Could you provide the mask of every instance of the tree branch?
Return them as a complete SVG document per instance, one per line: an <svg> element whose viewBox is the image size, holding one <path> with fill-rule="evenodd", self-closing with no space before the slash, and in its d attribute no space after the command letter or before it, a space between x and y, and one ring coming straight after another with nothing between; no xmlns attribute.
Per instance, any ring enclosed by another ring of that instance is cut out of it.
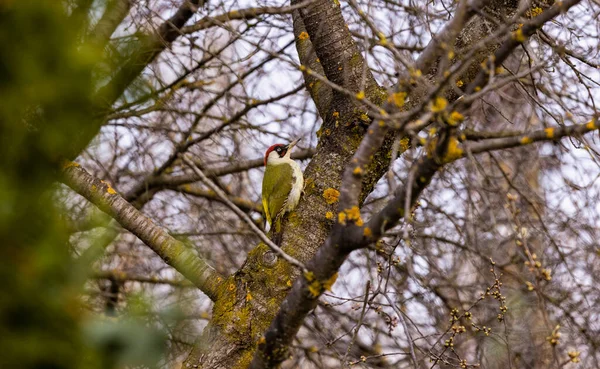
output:
<svg viewBox="0 0 600 369"><path fill-rule="evenodd" d="M115 30L129 13L131 6L131 0L112 0L109 1L105 11L89 36L90 40L98 47L102 48L107 44Z"/></svg>
<svg viewBox="0 0 600 369"><path fill-rule="evenodd" d="M293 11L293 24L294 34L296 41L296 47L301 65L302 65L319 75L324 76L325 72L319 58L318 58L311 40L306 36L308 34L299 10ZM333 92L331 87L327 84L322 82L312 73L304 73L305 84L318 111L323 121L325 120L330 107Z"/></svg>
<svg viewBox="0 0 600 369"><path fill-rule="evenodd" d="M201 0L183 0L179 8L172 17L160 25L156 32L148 37L119 70L109 83L100 89L94 98L97 109L109 111L108 110L117 99L122 95L125 90L140 74L147 65L151 62L164 50L171 45L176 38L181 34L181 29L189 19L193 16L196 11L204 2Z"/></svg>
<svg viewBox="0 0 600 369"><path fill-rule="evenodd" d="M224 278L190 248L183 243L170 236L166 230L156 224L120 196L109 184L94 177L76 163L67 163L63 169L63 180L68 186L116 220L122 226L140 239L168 264L189 280L212 300L216 301L218 294L218 290Z"/></svg>
<svg viewBox="0 0 600 369"><path fill-rule="evenodd" d="M517 136L500 138L494 138L473 142L466 142L458 146L458 155L456 159L464 157L469 153L475 154L497 150L510 148L528 145L536 142L551 141L555 142L567 137L579 136L600 129L598 122L594 120L591 120L587 123L554 128L548 128L541 130L537 130L530 133L523 133Z"/></svg>
<svg viewBox="0 0 600 369"><path fill-rule="evenodd" d="M179 287L193 287L195 286L186 280L168 279L154 276L150 277L142 275L134 274L129 273L118 270L103 270L101 271L97 271L93 273L93 278L100 279L105 279L114 280L118 282L136 282L152 284L165 284L174 286Z"/></svg>
<svg viewBox="0 0 600 369"><path fill-rule="evenodd" d="M466 90L467 95L473 93L478 87L482 87L487 81L490 75L490 69L502 64L514 50L540 29L547 22L551 20L560 14L565 12L582 0L567 0L565 1L558 1L551 7L520 27L512 33L510 38L504 42L488 61L485 68L481 68L475 79L471 82Z"/></svg>
<svg viewBox="0 0 600 369"><path fill-rule="evenodd" d="M299 11L306 31L323 69L325 77L332 82L354 93L365 91L369 95L380 88L364 61L342 15L340 6L328 0L316 0L312 3ZM299 0L292 0L292 4L298 4Z"/></svg>
<svg viewBox="0 0 600 369"><path fill-rule="evenodd" d="M188 34L209 28L213 26L217 26L229 21L238 20L249 20L257 18L263 15L268 15L289 14L311 3L314 0L307 0L291 6L279 7L266 6L264 7L254 7L234 10L215 16L210 17L208 16L201 19L192 25L181 28L181 33Z"/></svg>
<svg viewBox="0 0 600 369"><path fill-rule="evenodd" d="M198 197L204 198L226 204L221 197L211 190L207 190L193 185L184 184L176 187L175 190L183 193ZM244 198L235 196L227 196L228 199L237 207L245 212L250 212L263 213L262 204L256 203Z"/></svg>

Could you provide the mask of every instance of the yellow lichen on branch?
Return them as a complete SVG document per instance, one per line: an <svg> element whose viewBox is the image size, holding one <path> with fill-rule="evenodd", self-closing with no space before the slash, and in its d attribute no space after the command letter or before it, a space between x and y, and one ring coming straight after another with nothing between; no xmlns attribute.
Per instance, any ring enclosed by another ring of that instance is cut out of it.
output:
<svg viewBox="0 0 600 369"><path fill-rule="evenodd" d="M338 275L337 271L333 276L323 283L323 288L328 291L331 291L333 285L337 279Z"/></svg>
<svg viewBox="0 0 600 369"><path fill-rule="evenodd" d="M451 137L449 140L447 149L444 158L443 162L447 163L453 161L462 157L464 153L463 149L460 146L458 139L455 137Z"/></svg>
<svg viewBox="0 0 600 369"><path fill-rule="evenodd" d="M403 137L399 142L399 146L401 153L402 153L408 150L410 146L410 141L408 137Z"/></svg>
<svg viewBox="0 0 600 369"><path fill-rule="evenodd" d="M533 142L532 138L531 138L527 136L526 136L522 138L521 137L520 143L524 145L528 144Z"/></svg>
<svg viewBox="0 0 600 369"><path fill-rule="evenodd" d="M347 219L346 213L342 211L338 215L338 223L345 225L346 223L346 217Z"/></svg>
<svg viewBox="0 0 600 369"><path fill-rule="evenodd" d="M533 8L529 10L526 12L526 16L529 18L533 18L537 16L543 12L543 9L540 7L533 7Z"/></svg>
<svg viewBox="0 0 600 369"><path fill-rule="evenodd" d="M525 35L523 33L522 28L518 28L517 30L512 33L512 38L516 41L521 43L525 41L526 39Z"/></svg>
<svg viewBox="0 0 600 369"><path fill-rule="evenodd" d="M405 103L405 101L407 94L406 92L396 92L391 94L388 98L388 102L392 103L397 107L403 107Z"/></svg>
<svg viewBox="0 0 600 369"><path fill-rule="evenodd" d="M362 220L358 206L354 206L352 207L344 210L338 214L338 222L343 225L345 225L347 221L352 221L356 225L360 227L364 225L364 221Z"/></svg>
<svg viewBox="0 0 600 369"><path fill-rule="evenodd" d="M457 111L453 111L447 118L446 120L449 125L452 126L456 126L461 123L464 119L464 115Z"/></svg>
<svg viewBox="0 0 600 369"><path fill-rule="evenodd" d="M305 40L309 39L309 36L307 32L301 32L298 37L301 40Z"/></svg>
<svg viewBox="0 0 600 369"><path fill-rule="evenodd" d="M324 290L325 291L330 290L337 279L339 273L335 273L332 277L327 280L322 282L317 279L313 272L309 271L305 271L303 275L308 285L308 290L312 298L318 298Z"/></svg>
<svg viewBox="0 0 600 369"><path fill-rule="evenodd" d="M113 195L117 193L111 185L107 182L103 180L100 181L107 186L106 192L109 194Z"/></svg>
<svg viewBox="0 0 600 369"><path fill-rule="evenodd" d="M445 98L441 97L436 97L432 103L430 104L430 108L431 112L436 113L442 112L446 109L448 102Z"/></svg>
<svg viewBox="0 0 600 369"><path fill-rule="evenodd" d="M64 160L61 164L63 170L65 170L72 167L80 167L80 164L77 163L73 161Z"/></svg>
<svg viewBox="0 0 600 369"><path fill-rule="evenodd" d="M308 283L308 289L311 296L311 297L316 298L320 296L323 286L316 278L313 272L308 271L304 273L304 277Z"/></svg>
<svg viewBox="0 0 600 369"><path fill-rule="evenodd" d="M324 190L323 195L322 195L326 202L331 205L337 202L339 198L340 192L335 189L331 188L326 188L328 189Z"/></svg>

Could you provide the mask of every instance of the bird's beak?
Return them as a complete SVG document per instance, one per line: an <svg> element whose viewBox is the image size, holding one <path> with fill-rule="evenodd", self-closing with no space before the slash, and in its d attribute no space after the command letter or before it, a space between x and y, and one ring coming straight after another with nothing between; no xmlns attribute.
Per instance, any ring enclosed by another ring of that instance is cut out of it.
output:
<svg viewBox="0 0 600 369"><path fill-rule="evenodd" d="M287 147L288 151L289 150L295 146L302 138L298 138L288 144Z"/></svg>

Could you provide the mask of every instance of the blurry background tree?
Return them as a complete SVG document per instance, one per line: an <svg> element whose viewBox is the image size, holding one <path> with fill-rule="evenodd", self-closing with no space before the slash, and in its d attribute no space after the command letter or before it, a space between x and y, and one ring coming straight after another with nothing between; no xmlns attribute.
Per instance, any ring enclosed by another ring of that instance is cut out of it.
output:
<svg viewBox="0 0 600 369"><path fill-rule="evenodd" d="M0 368L105 368L142 367L188 368L303 367L517 368L600 367L600 174L597 99L600 95L600 5L597 0L537 1L472 0L449 1L323 0L292 1L108 0L5 1L0 1L0 139L2 143L0 182L0 276ZM268 145L304 137L294 154L305 169L306 196L284 224L282 248L298 265L292 265L261 241L262 217L260 199L262 156Z"/></svg>

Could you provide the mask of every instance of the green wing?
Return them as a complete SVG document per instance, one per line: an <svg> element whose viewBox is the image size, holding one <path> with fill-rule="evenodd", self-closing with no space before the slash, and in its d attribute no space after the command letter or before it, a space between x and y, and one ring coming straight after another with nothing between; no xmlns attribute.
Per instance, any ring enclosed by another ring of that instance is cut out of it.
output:
<svg viewBox="0 0 600 369"><path fill-rule="evenodd" d="M272 225L274 220L278 217L287 200L289 194L292 188L292 182L293 170L291 166L287 164L281 164L279 165L271 165L266 167L262 188L262 200L265 213L268 222Z"/></svg>

